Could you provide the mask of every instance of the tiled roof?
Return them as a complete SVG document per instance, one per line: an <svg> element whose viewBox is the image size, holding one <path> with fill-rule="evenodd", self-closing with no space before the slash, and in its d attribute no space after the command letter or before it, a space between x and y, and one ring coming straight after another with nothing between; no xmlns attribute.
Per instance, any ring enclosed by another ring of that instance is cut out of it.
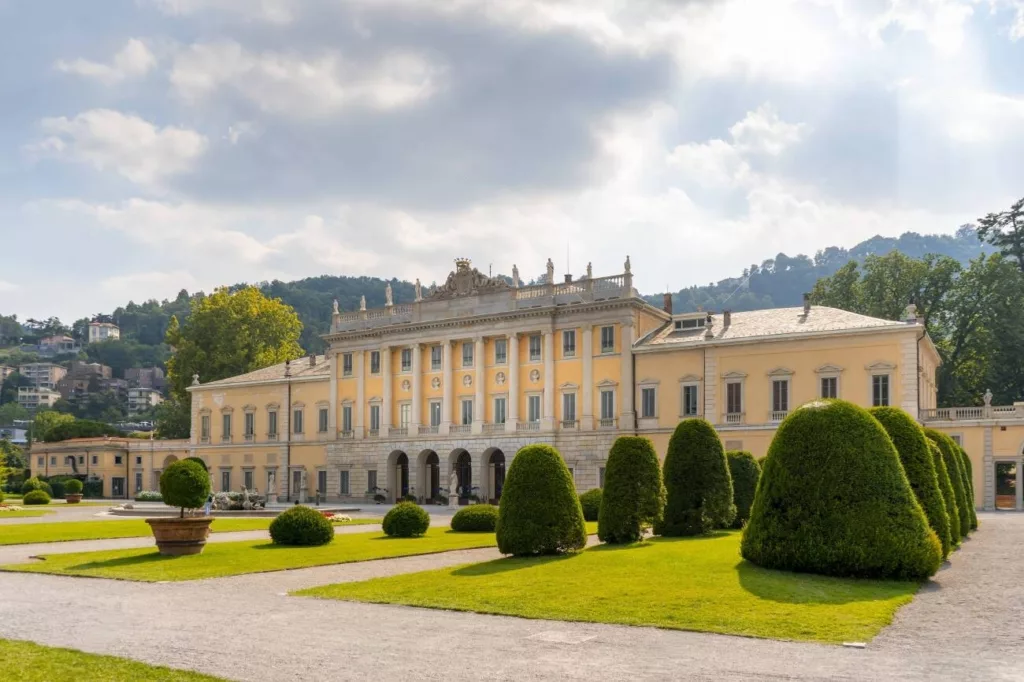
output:
<svg viewBox="0 0 1024 682"><path fill-rule="evenodd" d="M724 341L765 338L784 335L814 334L880 328L907 327L906 323L875 318L835 308L819 306L812 306L809 314L805 316L803 307L781 308L731 313L730 325L723 327L724 317L719 313L713 314L712 332L714 341ZM670 345L698 345L708 343L705 339L706 328L676 331L672 322L639 342L639 347Z"/></svg>
<svg viewBox="0 0 1024 682"><path fill-rule="evenodd" d="M286 362L274 365L236 376L200 384L204 387L226 386L245 383L280 380L284 379ZM326 355L317 355L315 367L310 365L308 356L291 361L291 378L329 377L330 371L330 365L326 360Z"/></svg>

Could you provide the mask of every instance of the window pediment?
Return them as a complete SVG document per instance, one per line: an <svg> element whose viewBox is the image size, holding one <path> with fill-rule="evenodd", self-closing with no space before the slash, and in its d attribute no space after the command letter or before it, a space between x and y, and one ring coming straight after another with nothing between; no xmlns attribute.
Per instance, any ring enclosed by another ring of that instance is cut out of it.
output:
<svg viewBox="0 0 1024 682"><path fill-rule="evenodd" d="M579 391L579 385L571 382L567 382L560 385L559 389L564 392Z"/></svg>
<svg viewBox="0 0 1024 682"><path fill-rule="evenodd" d="M266 405L266 409L269 411L276 411L280 409L280 405L278 403L274 402L275 403L270 403Z"/></svg>
<svg viewBox="0 0 1024 682"><path fill-rule="evenodd" d="M660 384L660 380L655 378L646 378L636 383L641 386L650 386Z"/></svg>
<svg viewBox="0 0 1024 682"><path fill-rule="evenodd" d="M374 396L374 397L369 398L368 403L372 405L379 405L383 402L382 398L378 396Z"/></svg>
<svg viewBox="0 0 1024 682"><path fill-rule="evenodd" d="M767 373L769 377L788 377L793 375L794 371L785 367L777 367Z"/></svg>
<svg viewBox="0 0 1024 682"><path fill-rule="evenodd" d="M254 405L252 404L248 404L243 407L243 411L247 413L254 413L257 409L258 408Z"/></svg>
<svg viewBox="0 0 1024 682"><path fill-rule="evenodd" d="M226 406L221 408L221 413L224 414L232 414L234 410L235 409L231 406Z"/></svg>
<svg viewBox="0 0 1024 682"><path fill-rule="evenodd" d="M701 380L701 378L697 376L692 374L688 374L680 378L679 381L681 383L699 383Z"/></svg>
<svg viewBox="0 0 1024 682"><path fill-rule="evenodd" d="M746 373L738 371L731 371L721 375L723 379L728 380L737 380L744 379L748 376Z"/></svg>
<svg viewBox="0 0 1024 682"><path fill-rule="evenodd" d="M291 407L295 410L303 409L306 407L305 406L304 402L293 402Z"/></svg>
<svg viewBox="0 0 1024 682"><path fill-rule="evenodd" d="M610 379L605 379L595 384L599 387L604 388L610 388L618 386L618 382L614 381Z"/></svg>
<svg viewBox="0 0 1024 682"><path fill-rule="evenodd" d="M815 369L816 373L823 374L837 374L842 372L843 368L839 366L830 364L825 364Z"/></svg>
<svg viewBox="0 0 1024 682"><path fill-rule="evenodd" d="M874 363L866 366L865 369L869 371L888 371L895 370L897 366L893 363L886 361L878 361Z"/></svg>

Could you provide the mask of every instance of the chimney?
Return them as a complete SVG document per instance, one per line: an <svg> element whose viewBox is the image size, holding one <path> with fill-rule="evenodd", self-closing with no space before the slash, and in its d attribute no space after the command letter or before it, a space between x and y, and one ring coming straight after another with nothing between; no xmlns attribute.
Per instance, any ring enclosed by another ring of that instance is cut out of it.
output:
<svg viewBox="0 0 1024 682"><path fill-rule="evenodd" d="M566 284L573 282L571 273L566 273L564 276L564 281Z"/></svg>
<svg viewBox="0 0 1024 682"><path fill-rule="evenodd" d="M810 297L810 293L803 293L803 307L805 316L809 315L811 307Z"/></svg>
<svg viewBox="0 0 1024 682"><path fill-rule="evenodd" d="M316 355L312 353L309 357L309 366L311 367L315 367L316 365Z"/></svg>
<svg viewBox="0 0 1024 682"><path fill-rule="evenodd" d="M726 309L723 313L723 328L729 327L731 320L731 311Z"/></svg>
<svg viewBox="0 0 1024 682"><path fill-rule="evenodd" d="M663 310L671 316L673 313L672 293L665 293L663 296Z"/></svg>

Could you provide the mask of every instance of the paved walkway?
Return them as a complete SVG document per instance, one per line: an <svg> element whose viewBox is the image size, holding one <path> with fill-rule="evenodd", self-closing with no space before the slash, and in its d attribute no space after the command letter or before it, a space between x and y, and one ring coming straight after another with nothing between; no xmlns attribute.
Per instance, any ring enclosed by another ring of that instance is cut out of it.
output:
<svg viewBox="0 0 1024 682"><path fill-rule="evenodd" d="M428 569L494 557L495 550L487 549L184 583L150 584L18 574L0 574L0 637L25 639L186 668L241 680L541 680L702 679L711 680L1021 680L1024 667L1024 590L1020 583L1024 537L1024 514L984 514L981 529L913 603L900 612L895 623L863 650L643 628L530 620L444 611L285 597L284 593L299 587Z"/></svg>

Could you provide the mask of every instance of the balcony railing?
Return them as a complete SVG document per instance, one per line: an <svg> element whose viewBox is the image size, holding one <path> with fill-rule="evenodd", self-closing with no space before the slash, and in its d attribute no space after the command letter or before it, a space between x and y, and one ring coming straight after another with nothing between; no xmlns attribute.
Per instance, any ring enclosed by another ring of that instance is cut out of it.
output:
<svg viewBox="0 0 1024 682"><path fill-rule="evenodd" d="M389 431L389 436L407 436L409 431L408 427L392 427Z"/></svg>
<svg viewBox="0 0 1024 682"><path fill-rule="evenodd" d="M740 413L725 413L724 420L725 424L731 425L735 425L742 424L744 419L744 415L741 411Z"/></svg>
<svg viewBox="0 0 1024 682"><path fill-rule="evenodd" d="M438 434L439 430L439 426L435 425L420 425L418 431L420 435L425 435Z"/></svg>
<svg viewBox="0 0 1024 682"><path fill-rule="evenodd" d="M769 412L769 421L775 423L783 421L788 415L788 410L777 410Z"/></svg>
<svg viewBox="0 0 1024 682"><path fill-rule="evenodd" d="M276 441L278 440L278 436L276 433L272 433L267 435L267 440L270 441Z"/></svg>
<svg viewBox="0 0 1024 682"><path fill-rule="evenodd" d="M472 428L470 424L458 424L460 425L453 424L450 428L450 433L455 434L466 434L471 433L471 428Z"/></svg>
<svg viewBox="0 0 1024 682"><path fill-rule="evenodd" d="M540 423L538 420L533 422L521 422L517 423L517 431L540 431Z"/></svg>
<svg viewBox="0 0 1024 682"><path fill-rule="evenodd" d="M487 423L483 425L483 433L495 433L504 432L506 427L504 422L500 423Z"/></svg>
<svg viewBox="0 0 1024 682"><path fill-rule="evenodd" d="M560 426L562 430L574 430L578 429L579 423L577 420L571 419L564 419L560 421Z"/></svg>
<svg viewBox="0 0 1024 682"><path fill-rule="evenodd" d="M372 428L368 430L368 436L374 438L379 437L379 429Z"/></svg>
<svg viewBox="0 0 1024 682"><path fill-rule="evenodd" d="M341 431L340 436L343 439L350 439L354 438L354 432L351 430L345 430Z"/></svg>
<svg viewBox="0 0 1024 682"><path fill-rule="evenodd" d="M250 433L246 433L244 437L246 442L252 442L254 439L254 434Z"/></svg>
<svg viewBox="0 0 1024 682"><path fill-rule="evenodd" d="M1013 417L1019 414L1024 418L1024 404L1019 411L1017 405L1006 405L1002 406L977 406L923 409L919 411L919 417L923 422L940 421L954 421L988 419L1004 419Z"/></svg>
<svg viewBox="0 0 1024 682"><path fill-rule="evenodd" d="M599 421L599 428L604 429L612 429L616 428L617 418L601 418Z"/></svg>

